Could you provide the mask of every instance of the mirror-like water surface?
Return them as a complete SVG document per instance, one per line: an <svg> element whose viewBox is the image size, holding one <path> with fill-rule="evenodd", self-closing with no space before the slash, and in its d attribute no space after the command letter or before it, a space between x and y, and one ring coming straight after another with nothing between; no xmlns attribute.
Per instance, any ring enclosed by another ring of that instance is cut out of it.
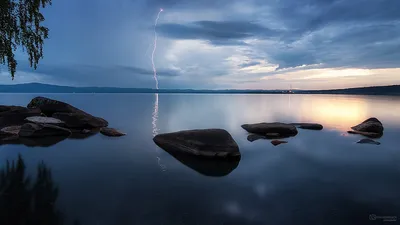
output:
<svg viewBox="0 0 400 225"><path fill-rule="evenodd" d="M17 160L20 153L25 163L27 173L34 181L38 173L37 166L43 161L52 174L52 181L58 189L54 206L62 215L64 224L100 225L123 224L207 225L238 224L373 224L385 223L379 216L400 217L400 97L310 95L209 95L155 94L44 94L44 96L67 102L92 114L107 119L110 125L127 133L126 137L110 138L97 134L84 139L78 138L61 140L50 147L29 147L22 145L0 145L0 165L4 168L6 160ZM155 134L195 128L222 128L229 131L238 144L242 155L239 163L226 163L204 162L191 158L174 157L157 147L151 140ZM324 131L299 130L298 136L287 139L289 143L275 147L267 140L247 141L247 133L239 126L245 123L276 122L316 122L324 125ZM376 117L384 123L385 130L379 146L355 144L361 137L357 135L347 135L346 130L370 117ZM26 105L36 94L0 94L0 105ZM44 191L49 194L51 188Z"/></svg>

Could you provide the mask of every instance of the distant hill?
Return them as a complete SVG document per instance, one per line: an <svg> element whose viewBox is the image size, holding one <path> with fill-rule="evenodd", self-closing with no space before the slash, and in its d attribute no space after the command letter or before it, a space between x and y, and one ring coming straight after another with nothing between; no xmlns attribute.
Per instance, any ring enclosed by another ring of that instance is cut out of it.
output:
<svg viewBox="0 0 400 225"><path fill-rule="evenodd" d="M4 85L0 85L0 93L203 93L226 94L285 94L289 92L286 90L204 90L182 89L159 89L159 90L147 88L124 88L102 87L74 87L53 85L37 83L26 83L28 84ZM340 94L363 95L400 95L400 85L394 85L392 86L364 87L360 88L339 89L331 90L293 90L293 94Z"/></svg>
<svg viewBox="0 0 400 225"><path fill-rule="evenodd" d="M322 90L304 90L300 91L300 93L305 94L339 94L360 95L396 95L396 96L400 95L400 85L394 85L390 86L384 86L364 87L354 88L342 89Z"/></svg>
<svg viewBox="0 0 400 225"><path fill-rule="evenodd" d="M159 90L148 88L126 88L104 87L74 87L53 85L37 83L26 83L28 84L5 85L0 85L0 93L233 93L231 94L240 93L283 93L279 90L204 90L182 89L159 89Z"/></svg>

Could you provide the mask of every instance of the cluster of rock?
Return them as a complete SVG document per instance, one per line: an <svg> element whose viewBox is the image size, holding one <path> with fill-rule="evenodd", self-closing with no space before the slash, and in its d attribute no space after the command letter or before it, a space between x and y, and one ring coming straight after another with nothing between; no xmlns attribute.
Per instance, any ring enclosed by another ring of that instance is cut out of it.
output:
<svg viewBox="0 0 400 225"><path fill-rule="evenodd" d="M218 129L205 129L201 130L189 130L156 135L153 139L157 145L173 155L182 154L218 159L225 159L240 158L240 152L237 144L232 137L226 130ZM299 133L297 129L323 130L323 125L314 123L282 123L277 122L273 123L267 123L245 124L241 126L245 130L250 133L247 138L251 142L260 139L272 139L271 143L275 146L289 142L278 139L281 139L295 136ZM370 118L356 126L352 127L353 131L349 131L349 133L361 134L368 137L375 138L382 137L384 128L382 124L377 118ZM370 139L363 139L356 143L380 144L380 143Z"/></svg>
<svg viewBox="0 0 400 225"><path fill-rule="evenodd" d="M289 142L286 141L278 140L279 139L291 137L296 136L298 132L297 128L303 129L316 130L322 130L323 128L322 124L310 123L291 123L289 124L276 122L274 123L266 123L246 124L242 125L243 129L250 133L247 138L248 141L252 142L256 140L263 139L275 139L270 142L275 146Z"/></svg>
<svg viewBox="0 0 400 225"><path fill-rule="evenodd" d="M225 159L240 159L241 155L237 144L230 134L226 130L220 129L199 129L195 130L188 130L170 133L156 135L153 139L157 145L168 152L173 155L182 154L197 156L202 158ZM260 123L256 124L245 124L241 126L251 134L247 137L250 142L259 139L277 139L295 136L298 134L296 126L303 129L321 130L323 127L319 124L300 123L296 124L274 123ZM287 143L286 141L274 140L271 143L275 146L283 143Z"/></svg>
<svg viewBox="0 0 400 225"><path fill-rule="evenodd" d="M68 137L75 134L91 135L99 131L103 134L109 136L122 136L124 134L114 129L108 127L108 122L102 118L93 116L69 104L59 101L43 97L36 97L30 101L27 107L15 106L0 106L0 143L18 143L19 140L23 143L28 139L56 137Z"/></svg>

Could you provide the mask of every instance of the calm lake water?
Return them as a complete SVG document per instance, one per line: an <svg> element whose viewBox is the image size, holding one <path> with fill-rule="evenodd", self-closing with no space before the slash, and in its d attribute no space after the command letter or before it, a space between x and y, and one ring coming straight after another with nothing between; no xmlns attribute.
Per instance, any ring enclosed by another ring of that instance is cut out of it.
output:
<svg viewBox="0 0 400 225"><path fill-rule="evenodd" d="M43 94L39 95L67 102L92 114L107 119L111 126L124 131L129 135L119 138L109 138L98 134L85 139L68 139L49 147L28 147L20 145L0 145L0 166L4 167L6 159L15 160L21 153L30 176L35 179L37 166L42 160L51 170L53 179L59 190L56 206L64 215L65 224L99 225L121 225L125 224L156 225L214 225L277 224L281 225L308 224L395 224L400 222L400 97L312 95L243 95L151 94ZM154 134L196 128L222 128L228 130L239 145L242 156L238 165L222 164L217 165L175 158L156 146L152 140ZM268 140L247 141L247 133L239 126L245 123L276 122L316 122L324 125L324 131L299 130L298 136L286 140L290 143L274 147ZM385 130L379 146L356 144L363 137L345 134L348 128L370 117L376 117L384 123ZM40 94L0 94L0 104L26 106L30 100ZM232 172L224 176L219 170ZM384 221L395 217L397 221Z"/></svg>

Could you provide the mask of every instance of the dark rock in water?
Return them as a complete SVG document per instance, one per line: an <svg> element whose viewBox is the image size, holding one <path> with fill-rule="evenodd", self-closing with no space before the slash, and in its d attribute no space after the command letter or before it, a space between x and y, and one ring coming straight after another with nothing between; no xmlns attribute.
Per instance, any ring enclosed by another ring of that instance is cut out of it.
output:
<svg viewBox="0 0 400 225"><path fill-rule="evenodd" d="M261 135L255 134L252 134L248 135L247 139L248 141L253 142L260 139L266 139L266 137Z"/></svg>
<svg viewBox="0 0 400 225"><path fill-rule="evenodd" d="M323 128L324 127L320 124L314 123L290 123L293 124L291 125L298 126L298 128L302 129L317 130L322 130Z"/></svg>
<svg viewBox="0 0 400 225"><path fill-rule="evenodd" d="M370 132L364 132L358 131L351 130L347 131L347 133L352 134L359 134L366 137L373 138L378 138L382 137L383 134L374 133Z"/></svg>
<svg viewBox="0 0 400 225"><path fill-rule="evenodd" d="M212 158L222 158L220 159L238 158L241 156L239 151L239 147L232 137L226 130L220 129L205 129L201 130L189 130L176 132L172 133L160 134L154 137L153 139L156 144L163 149L172 154L185 154L198 156Z"/></svg>
<svg viewBox="0 0 400 225"><path fill-rule="evenodd" d="M351 128L356 131L362 132L375 133L379 134L383 134L384 128L381 122L376 118L369 118L360 124L352 127Z"/></svg>
<svg viewBox="0 0 400 225"><path fill-rule="evenodd" d="M271 141L271 145L272 144L275 146L286 143L289 143L286 141L276 140L272 140L274 141Z"/></svg>
<svg viewBox="0 0 400 225"><path fill-rule="evenodd" d="M28 104L28 108L38 108L45 114L61 120L65 122L67 127L72 128L77 128L75 127L84 128L99 128L108 126L108 122L101 118L93 116L83 111L68 104L63 102L43 97L36 97Z"/></svg>
<svg viewBox="0 0 400 225"><path fill-rule="evenodd" d="M27 117L25 120L31 123L42 124L47 124L59 126L64 126L65 124L64 122L58 119L51 117L36 116L32 117Z"/></svg>
<svg viewBox="0 0 400 225"><path fill-rule="evenodd" d="M365 144L370 144L379 145L382 143L369 139L363 139L359 141L356 143Z"/></svg>
<svg viewBox="0 0 400 225"><path fill-rule="evenodd" d="M119 131L113 128L101 128L100 131L100 133L106 136L113 137L118 137L126 135L126 134Z"/></svg>
<svg viewBox="0 0 400 225"><path fill-rule="evenodd" d="M282 123L259 123L255 124L245 124L241 126L244 129L250 133L258 134L261 135L265 135L268 133L277 133L281 136L284 137L288 137L297 135L298 132L295 126L293 125Z"/></svg>
<svg viewBox="0 0 400 225"><path fill-rule="evenodd" d="M29 109L24 107L16 106L0 106L0 128L17 125L22 125L26 123L25 118L33 116L38 116L41 114L40 109Z"/></svg>
<svg viewBox="0 0 400 225"><path fill-rule="evenodd" d="M71 131L67 129L53 125L46 124L42 124L26 123L21 128L19 134L20 137L32 137L30 138L38 137L59 136L69 136L71 133Z"/></svg>
<svg viewBox="0 0 400 225"><path fill-rule="evenodd" d="M51 116L58 119L64 121L66 125L65 126L69 128L99 128L108 126L108 122L101 118L91 116L87 114L77 113L55 113Z"/></svg>
<svg viewBox="0 0 400 225"><path fill-rule="evenodd" d="M205 176L220 177L225 176L231 173L238 166L240 161L240 157L232 160L221 160L209 158L200 158L195 156L184 154L173 154L169 152L172 156L183 164L192 169Z"/></svg>

